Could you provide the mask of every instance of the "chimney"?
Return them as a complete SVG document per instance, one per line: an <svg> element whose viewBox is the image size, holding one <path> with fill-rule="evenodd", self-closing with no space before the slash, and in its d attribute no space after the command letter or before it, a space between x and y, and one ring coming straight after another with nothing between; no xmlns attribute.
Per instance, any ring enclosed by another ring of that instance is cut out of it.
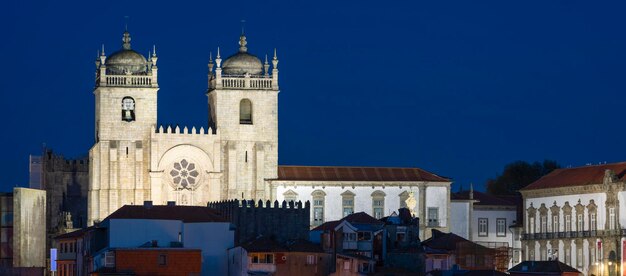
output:
<svg viewBox="0 0 626 276"><path fill-rule="evenodd" d="M144 201L144 208L148 209L152 208L153 204L153 202L151 201Z"/></svg>
<svg viewBox="0 0 626 276"><path fill-rule="evenodd" d="M176 206L176 202L174 201L167 201L167 206Z"/></svg>

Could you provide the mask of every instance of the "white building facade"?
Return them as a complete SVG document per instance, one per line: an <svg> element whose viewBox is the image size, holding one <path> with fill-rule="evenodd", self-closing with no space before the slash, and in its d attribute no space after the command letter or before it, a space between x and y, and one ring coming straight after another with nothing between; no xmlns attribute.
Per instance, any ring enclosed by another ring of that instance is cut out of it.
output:
<svg viewBox="0 0 626 276"><path fill-rule="evenodd" d="M520 234L517 227L521 218L518 218L517 201L515 197L502 197L485 194L471 189L468 191L462 191L451 194L451 225L450 232L489 248L493 248L497 250L506 250L508 258L497 260L503 263L497 263L501 269L508 269L521 262L521 247Z"/></svg>
<svg viewBox="0 0 626 276"><path fill-rule="evenodd" d="M205 205L210 202L232 199L275 200L308 200L312 202L312 210L318 210L317 220L312 214L312 224L317 225L327 220L337 220L350 213L364 211L376 217L386 216L403 205L406 199L412 198L416 204L412 208L415 214L428 219L423 219L424 224L446 230L448 223L450 180L419 169L375 168L373 174L361 175L352 169L368 171L372 168L334 168L348 173L339 177L317 178L302 174L295 177L283 177L278 172L293 170L292 166L278 166L278 61L275 50L272 60L263 62L248 52L246 36L240 35L238 52L222 61L219 48L215 60L209 60L208 103L209 115L206 126L157 126L158 71L156 50L146 57L131 48L129 32L124 32L122 49L106 57L104 49L96 61L95 114L95 132L96 142L89 152L90 158L88 204L88 225L100 220L122 206L151 201L160 205L172 200L178 205Z"/></svg>
<svg viewBox="0 0 626 276"><path fill-rule="evenodd" d="M525 260L541 260L556 259L578 269L586 275L617 275L624 270L623 264L626 245L626 231L621 226L626 224L626 217L620 215L620 211L624 210L626 202L626 188L624 178L626 171L626 163L615 163L556 170L521 190L524 200L524 232L522 239Z"/></svg>

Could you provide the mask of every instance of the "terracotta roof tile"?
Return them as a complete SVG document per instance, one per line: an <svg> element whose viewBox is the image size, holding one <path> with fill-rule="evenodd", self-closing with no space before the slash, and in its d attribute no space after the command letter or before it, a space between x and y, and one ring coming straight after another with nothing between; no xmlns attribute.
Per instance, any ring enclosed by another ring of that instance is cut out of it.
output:
<svg viewBox="0 0 626 276"><path fill-rule="evenodd" d="M329 166L283 166L278 166L278 176L279 180L307 181L420 181L443 182L450 182L449 178L439 176L433 173L417 168L399 168L377 167L351 167Z"/></svg>
<svg viewBox="0 0 626 276"><path fill-rule="evenodd" d="M369 215L364 212L354 213L349 215L345 217L340 220L326 222L321 225L314 228L310 231L325 231L332 230L343 221L347 221L351 224L363 224L382 225L385 223Z"/></svg>
<svg viewBox="0 0 626 276"><path fill-rule="evenodd" d="M149 207L145 207L142 205L125 205L107 217L106 219L144 219L167 220L180 220L186 223L203 222L227 222L217 210L208 207L198 206L176 206L156 205Z"/></svg>
<svg viewBox="0 0 626 276"><path fill-rule="evenodd" d="M602 184L605 172L605 170L609 169L613 171L619 180L625 180L626 170L626 162L621 162L619 163L585 166L573 168L556 169L547 175L520 190L546 189L570 186L580 186L594 184Z"/></svg>

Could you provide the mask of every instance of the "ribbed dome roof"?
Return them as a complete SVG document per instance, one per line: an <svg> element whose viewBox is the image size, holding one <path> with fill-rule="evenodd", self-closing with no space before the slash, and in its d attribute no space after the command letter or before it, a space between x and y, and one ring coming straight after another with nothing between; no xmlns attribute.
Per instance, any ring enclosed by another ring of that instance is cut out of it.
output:
<svg viewBox="0 0 626 276"><path fill-rule="evenodd" d="M147 61L145 57L141 54L131 49L130 44L130 35L127 31L124 32L123 45L122 49L116 52L111 55L106 59L105 64L107 67L108 71L114 74L139 74L147 72Z"/></svg>
<svg viewBox="0 0 626 276"><path fill-rule="evenodd" d="M259 58L247 52L247 46L246 37L243 35L241 35L239 43L240 47L239 52L227 58L223 63L222 67L224 75L244 75L247 73L251 75L259 75L263 74L263 64Z"/></svg>

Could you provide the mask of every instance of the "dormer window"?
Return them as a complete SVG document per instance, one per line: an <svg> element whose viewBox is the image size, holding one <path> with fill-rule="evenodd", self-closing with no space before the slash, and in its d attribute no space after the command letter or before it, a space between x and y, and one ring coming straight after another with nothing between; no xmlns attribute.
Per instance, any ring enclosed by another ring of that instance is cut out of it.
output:
<svg viewBox="0 0 626 276"><path fill-rule="evenodd" d="M129 97L125 97L122 101L122 120L128 122L134 121L135 119L135 102L133 98Z"/></svg>

